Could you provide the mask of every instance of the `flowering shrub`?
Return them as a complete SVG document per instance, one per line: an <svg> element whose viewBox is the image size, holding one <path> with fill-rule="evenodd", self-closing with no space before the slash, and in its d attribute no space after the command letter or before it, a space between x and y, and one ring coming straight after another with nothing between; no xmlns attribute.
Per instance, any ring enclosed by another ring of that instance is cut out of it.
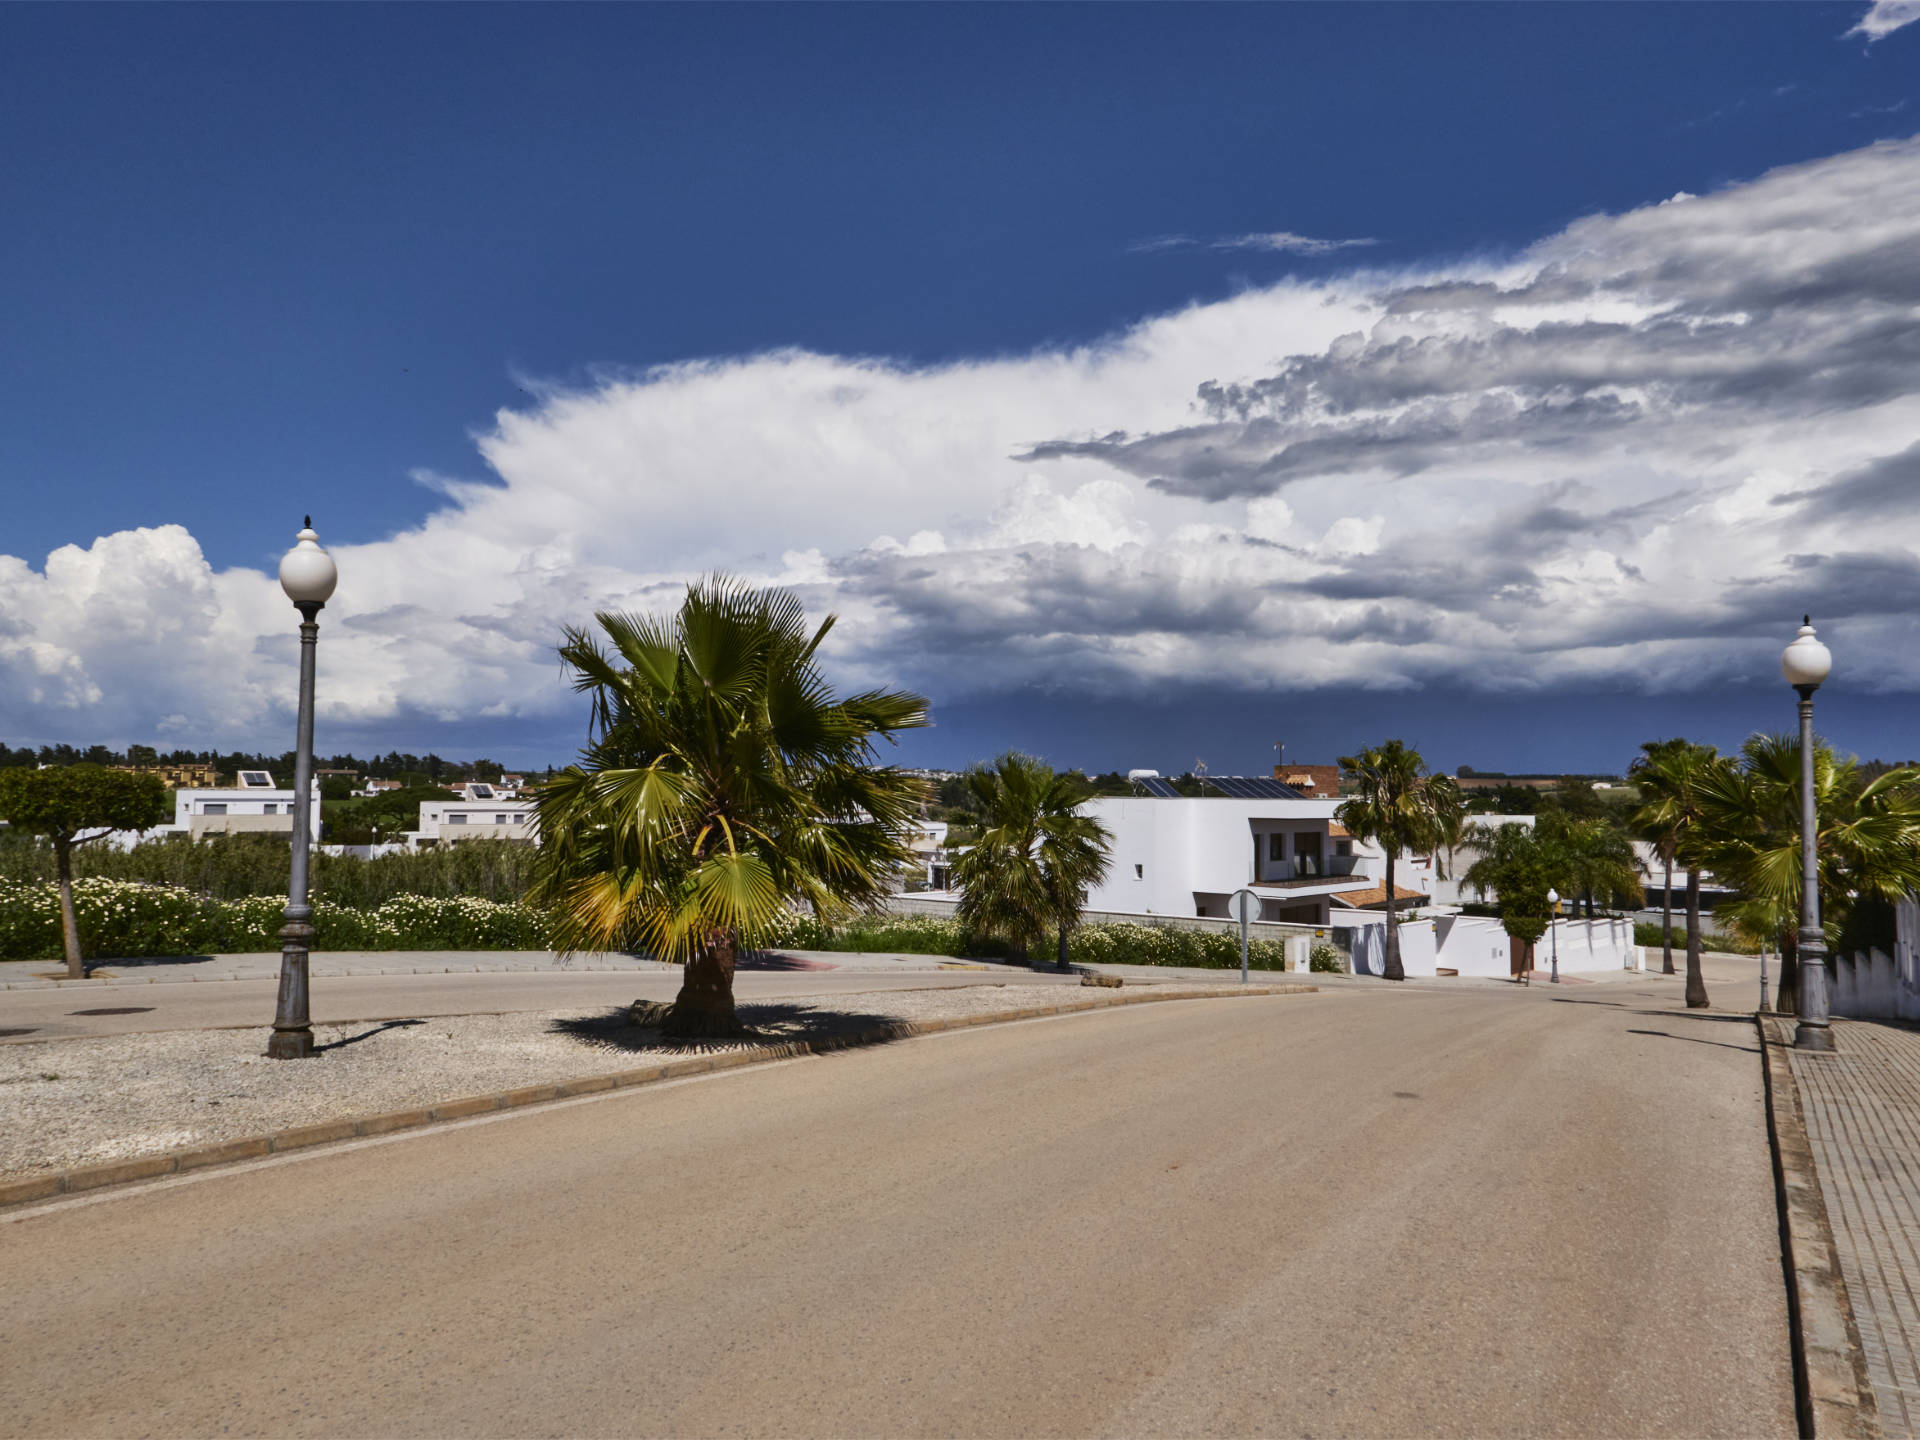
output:
<svg viewBox="0 0 1920 1440"><path fill-rule="evenodd" d="M1309 968L1312 973L1344 973L1346 968L1336 947L1330 944L1320 943L1311 948L1309 960Z"/></svg>
<svg viewBox="0 0 1920 1440"><path fill-rule="evenodd" d="M74 881L74 900L83 953L90 958L271 951L279 948L285 899L265 895L219 901L180 888L93 877ZM544 949L548 946L544 917L524 905L464 897L398 895L373 910L317 902L314 907L315 950ZM55 885L0 882L0 959L56 959L62 954L58 894Z"/></svg>

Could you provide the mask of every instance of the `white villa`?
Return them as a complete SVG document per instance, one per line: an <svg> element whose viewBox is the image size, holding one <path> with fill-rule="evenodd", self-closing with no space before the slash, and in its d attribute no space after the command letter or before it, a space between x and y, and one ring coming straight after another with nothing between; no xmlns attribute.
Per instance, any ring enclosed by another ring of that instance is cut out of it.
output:
<svg viewBox="0 0 1920 1440"><path fill-rule="evenodd" d="M1263 921L1326 926L1335 907L1350 911L1386 898L1344 830L1333 821L1338 798L1304 798L1295 787L1264 777L1210 777L1209 784L1224 793L1197 798L1182 797L1155 776L1141 781L1142 796L1092 798L1081 809L1107 826L1114 836L1108 875L1089 895L1088 910L1154 915L1227 917L1229 897L1244 886L1261 895ZM1422 897L1402 890L1401 903Z"/></svg>
<svg viewBox="0 0 1920 1440"><path fill-rule="evenodd" d="M173 823L148 834L159 836L184 834L197 841L204 836L240 833L273 833L291 835L295 789L276 787L268 771L241 770L235 788L182 788L175 792L176 811ZM320 799L319 782L314 780L310 793L312 819L318 822Z"/></svg>
<svg viewBox="0 0 1920 1440"><path fill-rule="evenodd" d="M462 787L461 794L467 798L456 800L426 801L420 805L418 829L408 834L409 848L478 839L502 839L532 842L539 836L533 802L504 798L487 784L475 782Z"/></svg>

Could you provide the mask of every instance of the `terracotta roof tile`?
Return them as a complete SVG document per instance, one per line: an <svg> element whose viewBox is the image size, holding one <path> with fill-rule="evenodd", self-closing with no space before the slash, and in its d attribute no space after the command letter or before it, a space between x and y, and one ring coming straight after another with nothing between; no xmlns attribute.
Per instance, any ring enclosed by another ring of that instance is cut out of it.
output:
<svg viewBox="0 0 1920 1440"><path fill-rule="evenodd" d="M1336 904L1344 908L1369 908L1377 906L1384 908L1386 901L1384 884L1367 889L1337 893L1331 897ZM1430 897L1423 893L1395 885L1395 898L1397 907L1409 901L1426 902Z"/></svg>

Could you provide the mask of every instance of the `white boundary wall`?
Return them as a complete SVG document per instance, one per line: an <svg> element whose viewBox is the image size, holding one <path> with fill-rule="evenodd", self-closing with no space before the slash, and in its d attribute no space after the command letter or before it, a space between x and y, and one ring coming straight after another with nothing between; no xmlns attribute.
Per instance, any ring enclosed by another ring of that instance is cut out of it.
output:
<svg viewBox="0 0 1920 1440"><path fill-rule="evenodd" d="M1507 977L1510 973L1512 943L1497 918L1461 915L1401 923L1399 930L1402 967L1407 975L1433 976L1443 967L1464 976ZM1644 968L1644 956L1633 940L1633 922L1624 919L1588 920L1561 919L1535 945L1535 965L1540 970L1550 969L1556 935L1562 972ZM1351 929L1354 972L1380 975L1385 962L1385 919L1381 923Z"/></svg>
<svg viewBox="0 0 1920 1440"><path fill-rule="evenodd" d="M1891 958L1878 950L1835 959L1830 1009L1834 1014L1857 1018L1920 1020L1920 956L1915 952L1920 939L1920 901L1911 896L1895 905L1896 937Z"/></svg>

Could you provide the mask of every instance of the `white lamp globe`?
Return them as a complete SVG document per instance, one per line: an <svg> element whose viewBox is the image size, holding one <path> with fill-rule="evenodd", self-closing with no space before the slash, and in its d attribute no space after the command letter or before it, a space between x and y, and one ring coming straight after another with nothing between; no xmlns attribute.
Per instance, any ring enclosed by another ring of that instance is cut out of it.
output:
<svg viewBox="0 0 1920 1440"><path fill-rule="evenodd" d="M1783 650L1781 662L1783 676L1792 687L1811 689L1817 687L1827 678L1831 668L1831 656L1827 647L1818 640L1809 617L1803 617L1803 623L1794 640Z"/></svg>
<svg viewBox="0 0 1920 1440"><path fill-rule="evenodd" d="M1556 889L1550 889L1547 896L1550 906L1557 906L1561 898Z"/></svg>
<svg viewBox="0 0 1920 1440"><path fill-rule="evenodd" d="M296 605L304 603L322 605L333 595L337 580L337 569L329 554L320 546L309 516L303 529L297 534L295 547L284 556L279 567L279 578L283 590Z"/></svg>

